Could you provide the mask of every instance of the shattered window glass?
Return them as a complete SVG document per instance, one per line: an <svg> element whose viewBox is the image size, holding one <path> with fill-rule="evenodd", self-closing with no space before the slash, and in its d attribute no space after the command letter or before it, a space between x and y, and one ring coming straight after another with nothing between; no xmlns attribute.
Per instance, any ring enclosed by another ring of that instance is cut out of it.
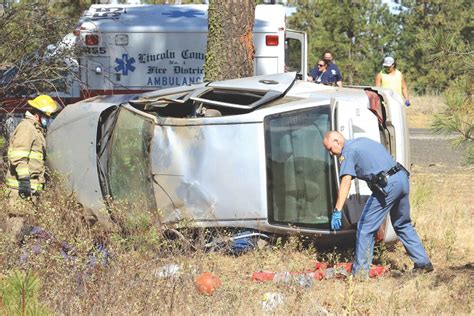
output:
<svg viewBox="0 0 474 316"><path fill-rule="evenodd" d="M335 181L333 175L333 160L322 145L324 135L330 128L330 106L325 106L303 110L277 114L265 118L266 152L267 163L269 218L272 222L306 227L327 228L329 221L329 214L335 199Z"/></svg>
<svg viewBox="0 0 474 316"><path fill-rule="evenodd" d="M133 206L140 207L148 210L152 210L156 208L150 164L149 146L153 132L154 123L122 107L120 112L113 132L109 162L108 163L108 176L111 195L115 200L120 200L128 202Z"/></svg>

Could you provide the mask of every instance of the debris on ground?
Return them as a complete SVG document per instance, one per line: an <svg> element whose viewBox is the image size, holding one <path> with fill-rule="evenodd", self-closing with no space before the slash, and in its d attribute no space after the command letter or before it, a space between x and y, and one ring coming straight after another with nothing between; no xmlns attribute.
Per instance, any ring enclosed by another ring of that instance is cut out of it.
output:
<svg viewBox="0 0 474 316"><path fill-rule="evenodd" d="M226 253L233 255L238 256L253 250L263 248L267 243L269 236L258 232L249 230L247 230L237 233L230 237L225 237L215 238L204 246L211 251L221 250L225 250Z"/></svg>
<svg viewBox="0 0 474 316"><path fill-rule="evenodd" d="M103 267L107 267L109 264L110 258L110 254L108 250L104 244L102 243L96 242L91 250L90 249L87 255L88 256L87 265L87 269L91 269L98 265L100 265Z"/></svg>
<svg viewBox="0 0 474 316"><path fill-rule="evenodd" d="M166 265L161 267L156 270L155 271L154 275L159 278L167 278L178 277L180 274L180 266L179 266L175 264L168 264Z"/></svg>
<svg viewBox="0 0 474 316"><path fill-rule="evenodd" d="M57 239L53 234L39 227L33 226L27 226L22 229L20 240L20 242L23 246L23 253L20 258L20 263L26 263L29 259L30 255L37 255L43 251L48 247L52 247L59 251L62 257L66 260L73 260L75 251L73 247L66 243Z"/></svg>
<svg viewBox="0 0 474 316"><path fill-rule="evenodd" d="M235 255L240 255L249 251L259 248L259 241L261 241L261 238L268 239L269 237L264 234L251 231L245 231L240 233L233 236L232 238L231 253Z"/></svg>
<svg viewBox="0 0 474 316"><path fill-rule="evenodd" d="M283 294L274 292L268 292L263 295L262 300L262 310L265 312L272 312L274 311L280 306L284 303L284 298Z"/></svg>
<svg viewBox="0 0 474 316"><path fill-rule="evenodd" d="M212 295L215 291L218 288L222 285L221 280L217 276L212 273L208 272L204 272L198 276L195 282L196 287L197 291L201 294L208 295Z"/></svg>
<svg viewBox="0 0 474 316"><path fill-rule="evenodd" d="M330 265L326 263L316 262L314 268L301 272L272 272L264 271L254 272L252 275L252 281L265 282L271 281L278 283L285 283L303 286L304 287L308 287L312 286L312 280L334 279L332 278L343 279L349 276L352 271L352 263L339 263L334 265ZM373 266L369 272L369 277L371 278L380 277L390 270L384 266Z"/></svg>
<svg viewBox="0 0 474 316"><path fill-rule="evenodd" d="M51 232L47 231L40 227L34 226L25 226L22 230L19 237L22 248L22 253L19 259L20 263L24 264L28 263L32 256L35 256L45 252L49 253L53 250L58 252L64 260L72 262L75 264L80 263L77 260L77 254L75 248L67 243L56 238ZM89 274L91 270L98 266L103 267L107 267L110 263L111 257L110 253L105 244L98 242L94 242L94 244L87 254L87 259L84 272Z"/></svg>

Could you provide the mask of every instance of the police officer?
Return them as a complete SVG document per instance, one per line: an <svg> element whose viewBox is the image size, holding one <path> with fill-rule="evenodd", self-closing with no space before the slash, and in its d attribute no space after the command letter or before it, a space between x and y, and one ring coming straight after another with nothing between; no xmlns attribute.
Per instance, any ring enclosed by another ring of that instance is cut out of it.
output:
<svg viewBox="0 0 474 316"><path fill-rule="evenodd" d="M331 226L332 230L339 230L342 225L342 210L350 189L352 177L367 181L372 193L365 205L358 223L357 231L355 259L353 266L353 275L361 274L367 276L372 262L375 235L389 211L393 227L403 244L409 257L414 263L414 272L433 272L433 267L417 233L411 223L410 215L408 171L401 165L397 164L382 145L370 139L361 137L353 140L345 140L342 134L336 131L328 131L324 137L323 145L330 154L338 156L340 165L340 173L341 181L335 208L332 215Z"/></svg>
<svg viewBox="0 0 474 316"><path fill-rule="evenodd" d="M28 104L32 108L25 113L25 117L18 125L12 134L9 143L7 156L8 160L7 172L5 178L5 183L8 189L7 193L9 197L11 209L8 213L7 226L7 230L14 236L22 226L23 222L23 214L19 214L22 208L16 207L20 200L35 200L36 196L42 191L45 181L45 164L44 160L45 156L46 143L44 133L53 115L61 109L58 105L51 97L45 95L41 95L32 100L28 100Z"/></svg>

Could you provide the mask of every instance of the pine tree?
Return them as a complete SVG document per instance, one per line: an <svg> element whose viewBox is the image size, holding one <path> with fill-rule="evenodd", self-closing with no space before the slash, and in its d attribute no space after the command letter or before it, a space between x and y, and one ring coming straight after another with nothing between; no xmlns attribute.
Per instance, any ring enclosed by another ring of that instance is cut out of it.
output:
<svg viewBox="0 0 474 316"><path fill-rule="evenodd" d="M52 315L52 313L44 306L38 302L38 298L40 289L40 283L38 278L30 272L17 271L12 272L9 277L0 283L0 292L1 296L0 305L0 313L6 315Z"/></svg>
<svg viewBox="0 0 474 316"><path fill-rule="evenodd" d="M398 46L399 60L405 67L404 73L411 86L418 94L429 93L441 93L451 81L468 73L470 70L448 62L441 57L435 64L433 58L437 51L435 36L456 41L456 50L467 51L472 42L473 30L472 18L473 14L472 1L466 0L454 0L450 1L438 0L408 0L403 2L404 6L400 12L403 28Z"/></svg>

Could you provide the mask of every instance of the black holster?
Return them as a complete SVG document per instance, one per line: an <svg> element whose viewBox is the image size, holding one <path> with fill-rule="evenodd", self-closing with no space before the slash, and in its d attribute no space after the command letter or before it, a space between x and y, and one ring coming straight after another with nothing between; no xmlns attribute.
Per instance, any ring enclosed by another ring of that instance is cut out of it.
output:
<svg viewBox="0 0 474 316"><path fill-rule="evenodd" d="M387 197L388 193L384 189L387 185L389 177L395 174L400 171L404 171L409 177L410 175L409 171L400 163L396 163L396 165L386 171L382 171L375 175L372 175L367 181L369 187L375 195L384 196L382 197Z"/></svg>
<svg viewBox="0 0 474 316"><path fill-rule="evenodd" d="M369 187L375 195L379 195L384 197L388 197L388 193L383 189L387 186L388 178L388 177L385 171L381 171L381 172L375 175L374 175L369 179L368 184Z"/></svg>

